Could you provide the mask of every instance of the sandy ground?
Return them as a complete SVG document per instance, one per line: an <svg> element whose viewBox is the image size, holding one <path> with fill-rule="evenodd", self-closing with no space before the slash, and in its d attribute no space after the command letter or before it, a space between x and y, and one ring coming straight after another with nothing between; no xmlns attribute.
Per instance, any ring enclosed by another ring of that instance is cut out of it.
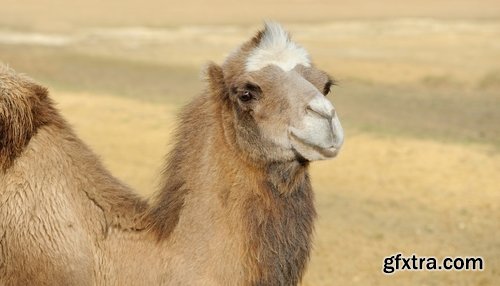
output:
<svg viewBox="0 0 500 286"><path fill-rule="evenodd" d="M400 0L369 1L361 0L344 1L338 0L290 0L282 0L268 1L264 0L244 1L213 0L209 1L201 0L168 1L156 0L130 0L126 1L112 0L107 1L93 0L80 1L50 0L39 1L35 0L1 0L0 24L12 26L23 29L52 31L72 29L76 27L109 26L169 26L201 24L256 24L267 18L289 23L293 22L308 23L328 22L334 20L360 19L403 18L411 17L453 19L484 19L497 18L500 13L500 6L496 0L443 0L439 1L427 0L414 1Z"/></svg>

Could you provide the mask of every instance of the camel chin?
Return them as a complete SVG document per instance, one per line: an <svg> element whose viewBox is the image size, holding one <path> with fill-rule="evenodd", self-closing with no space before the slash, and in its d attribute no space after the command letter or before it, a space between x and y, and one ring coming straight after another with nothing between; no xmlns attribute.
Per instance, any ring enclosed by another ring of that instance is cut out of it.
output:
<svg viewBox="0 0 500 286"><path fill-rule="evenodd" d="M290 138L292 149L301 157L309 161L326 160L331 159L336 157L340 151L340 147L334 147L326 148L310 144L306 140L302 139L296 135L292 131L290 134Z"/></svg>

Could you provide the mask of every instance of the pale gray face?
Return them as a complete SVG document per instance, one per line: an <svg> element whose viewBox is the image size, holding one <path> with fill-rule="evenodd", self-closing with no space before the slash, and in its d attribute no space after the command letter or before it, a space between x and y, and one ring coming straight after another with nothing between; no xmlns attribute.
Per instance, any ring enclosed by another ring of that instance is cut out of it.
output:
<svg viewBox="0 0 500 286"><path fill-rule="evenodd" d="M292 41L287 32L277 23L267 23L256 46L252 48L245 60L245 69L242 75L237 78L232 87L233 94L238 98L239 108L246 110L252 117L258 129L258 134L263 140L262 144L267 151L275 149L268 153L271 157L286 158L293 156L299 156L311 161L332 158L339 152L344 140L344 134L336 111L333 105L326 97L333 82L328 75L312 66L307 51Z"/></svg>
<svg viewBox="0 0 500 286"><path fill-rule="evenodd" d="M272 142L279 157L289 157L298 155L310 161L332 158L337 154L343 143L343 131L334 106L326 97L332 82L327 74L313 67L306 67L300 64L287 72L275 64L270 64L256 71L247 72L233 84L233 94L237 95L240 108L248 111L256 124L260 134L266 142Z"/></svg>
<svg viewBox="0 0 500 286"><path fill-rule="evenodd" d="M332 81L322 72L312 69L307 73L301 72L296 69L290 71L290 77L298 83L293 90L288 92L287 96L291 103L290 116L291 114L290 123L288 127L288 133L291 145L295 150L305 158L309 160L317 160L330 158L335 156L339 152L344 140L343 130L333 104L326 97L331 87ZM310 78L313 74L317 78Z"/></svg>
<svg viewBox="0 0 500 286"><path fill-rule="evenodd" d="M263 31L228 57L223 66L224 84L229 89L235 118L236 143L254 158L262 158L269 161L304 159L311 161L332 158L338 153L343 143L344 135L337 113L333 105L326 97L333 82L328 75L311 64L308 53L302 47L291 41L289 36L279 24L267 23Z"/></svg>

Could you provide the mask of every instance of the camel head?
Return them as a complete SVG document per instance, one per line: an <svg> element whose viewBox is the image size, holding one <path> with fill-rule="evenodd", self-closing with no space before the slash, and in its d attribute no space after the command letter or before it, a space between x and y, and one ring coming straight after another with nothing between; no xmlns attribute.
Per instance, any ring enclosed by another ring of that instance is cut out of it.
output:
<svg viewBox="0 0 500 286"><path fill-rule="evenodd" d="M311 161L332 158L338 153L343 143L344 135L337 113L333 105L326 97L330 91L333 81L327 73L316 68L312 63L306 50L292 41L289 35L278 23L266 23L265 28L231 54L220 67L214 64L210 65L207 73L212 92L226 108L221 111L225 122L229 122L225 127L225 133L233 135L226 138L235 142L237 146L254 157L270 161L281 161L300 160Z"/></svg>

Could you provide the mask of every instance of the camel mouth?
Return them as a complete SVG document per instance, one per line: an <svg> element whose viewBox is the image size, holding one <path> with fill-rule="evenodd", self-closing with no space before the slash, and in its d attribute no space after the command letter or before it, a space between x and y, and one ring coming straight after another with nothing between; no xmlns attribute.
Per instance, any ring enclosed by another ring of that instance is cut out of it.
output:
<svg viewBox="0 0 500 286"><path fill-rule="evenodd" d="M289 131L289 135L291 142L292 147L296 152L309 161L330 159L336 157L340 151L340 146L335 146L333 145L326 148L312 143L304 139L297 135L293 131Z"/></svg>

